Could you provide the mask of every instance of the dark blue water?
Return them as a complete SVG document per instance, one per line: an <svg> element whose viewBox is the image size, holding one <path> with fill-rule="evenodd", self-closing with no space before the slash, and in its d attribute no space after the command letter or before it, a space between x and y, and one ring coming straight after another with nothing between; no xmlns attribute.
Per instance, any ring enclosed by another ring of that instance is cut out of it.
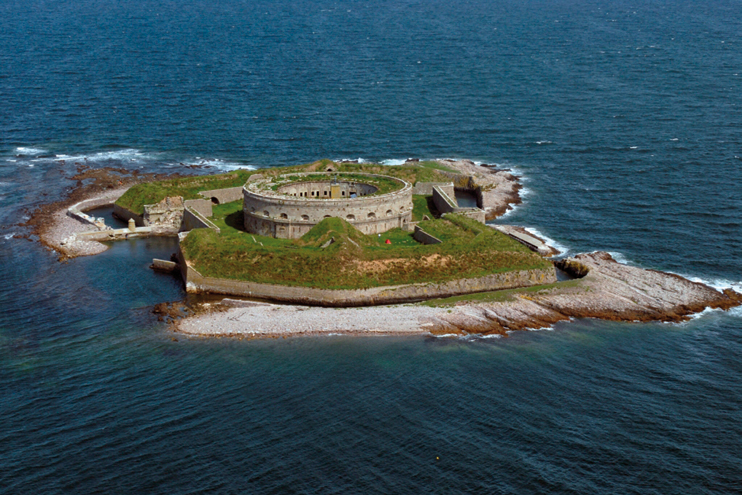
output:
<svg viewBox="0 0 742 495"><path fill-rule="evenodd" d="M154 304L184 297L178 280L146 269L153 256L168 257L175 245L167 239L118 243L102 255L61 264L36 243L10 237L35 205L64 197L78 164L173 172L201 163L204 172L301 163L324 157L375 160L462 157L512 168L525 180L524 203L502 220L536 229L572 253L603 248L638 266L672 271L742 291L742 98L742 3L736 0L631 2L599 0L571 1L220 1L0 1L0 350L0 493L202 493L736 493L742 484L742 312L711 312L683 325L619 324L587 320L559 324L551 331L517 333L506 339L335 338L252 341L183 339L150 314Z"/></svg>

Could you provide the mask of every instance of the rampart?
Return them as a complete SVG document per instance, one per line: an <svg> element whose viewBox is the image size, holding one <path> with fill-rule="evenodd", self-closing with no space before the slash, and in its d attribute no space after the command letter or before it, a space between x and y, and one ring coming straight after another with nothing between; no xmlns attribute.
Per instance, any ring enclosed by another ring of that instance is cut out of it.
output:
<svg viewBox="0 0 742 495"><path fill-rule="evenodd" d="M390 177L368 174L353 174L382 178L400 183L400 189L386 194L370 195L362 195L337 199L325 199L324 189L317 188L310 191L320 193L314 198L297 196L302 186L293 191L282 194L265 187L264 181L250 181L243 188L244 201L243 208L245 229L249 232L281 238L299 238L310 230L325 218L334 217L343 218L366 235L384 232L393 228L407 228L412 216L412 186L403 180ZM321 184L329 186L334 174L324 173L328 180ZM306 174L291 174L300 177Z"/></svg>
<svg viewBox="0 0 742 495"><path fill-rule="evenodd" d="M200 293L204 292L271 300L299 304L333 307L346 307L404 303L450 296L531 286L556 282L556 273L553 267L537 270L508 271L470 279L461 279L440 283L425 283L350 290L337 290L256 283L229 279L206 277L185 263L182 252L178 252L179 262L187 293Z"/></svg>

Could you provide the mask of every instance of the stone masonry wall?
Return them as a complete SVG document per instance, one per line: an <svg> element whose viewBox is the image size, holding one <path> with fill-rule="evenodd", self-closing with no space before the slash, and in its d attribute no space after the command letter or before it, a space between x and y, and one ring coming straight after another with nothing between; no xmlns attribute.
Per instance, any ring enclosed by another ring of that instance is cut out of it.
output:
<svg viewBox="0 0 742 495"><path fill-rule="evenodd" d="M243 207L245 229L250 232L282 238L299 238L326 217L336 217L345 219L360 231L369 234L381 233L394 228L407 228L412 216L412 187L406 183L401 190L378 196L366 196L344 199L307 199L290 196L273 196L250 190L247 184L243 189L244 200Z"/></svg>
<svg viewBox="0 0 742 495"><path fill-rule="evenodd" d="M190 208L196 211L207 218L213 216L213 208L212 210L213 202L209 199L196 199L192 200L184 200L184 206L186 209Z"/></svg>
<svg viewBox="0 0 742 495"><path fill-rule="evenodd" d="M459 214L473 219L481 223L485 223L485 211L479 208L465 208L459 207L455 200L455 192L452 184L444 188L437 185L433 187L433 201L436 207L442 216L449 213Z"/></svg>
<svg viewBox="0 0 742 495"><path fill-rule="evenodd" d="M199 192L200 195L210 200L213 198L217 200L218 204L222 204L240 200L243 199L242 186L236 187L203 191Z"/></svg>
<svg viewBox="0 0 742 495"><path fill-rule="evenodd" d="M531 286L556 282L555 269L513 271L495 274L473 279L461 279L443 283L427 283L354 290L337 290L264 284L202 276L199 272L185 263L181 252L179 252L180 264L187 292L192 293L204 292L257 298L292 303L336 307L363 306L401 303L480 292Z"/></svg>
<svg viewBox="0 0 742 495"><path fill-rule="evenodd" d="M143 221L145 226L150 226L159 225L168 226L179 229L182 219L184 207L183 198L179 197L167 197L158 203L153 205L145 205L144 210Z"/></svg>
<svg viewBox="0 0 742 495"><path fill-rule="evenodd" d="M131 211L116 204L114 204L113 215L125 222L128 222L129 219L134 219L137 226L142 227L144 226L143 217Z"/></svg>

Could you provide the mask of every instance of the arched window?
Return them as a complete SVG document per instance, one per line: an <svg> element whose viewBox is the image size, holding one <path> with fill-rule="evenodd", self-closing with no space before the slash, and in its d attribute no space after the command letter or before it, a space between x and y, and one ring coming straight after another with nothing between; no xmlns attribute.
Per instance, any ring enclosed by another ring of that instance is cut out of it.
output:
<svg viewBox="0 0 742 495"><path fill-rule="evenodd" d="M309 221L309 216L307 215L302 215L301 218L304 221Z"/></svg>
<svg viewBox="0 0 742 495"><path fill-rule="evenodd" d="M376 216L374 212L369 212L367 216L369 218L376 218Z"/></svg>
<svg viewBox="0 0 742 495"><path fill-rule="evenodd" d="M285 213L281 213L280 216L281 219L288 219L288 215Z"/></svg>
<svg viewBox="0 0 742 495"><path fill-rule="evenodd" d="M269 216L269 212L267 211L263 211L263 215L267 217Z"/></svg>
<svg viewBox="0 0 742 495"><path fill-rule="evenodd" d="M355 220L355 216L351 214L350 214L346 216L346 219L349 221L353 221Z"/></svg>
<svg viewBox="0 0 742 495"><path fill-rule="evenodd" d="M393 211L391 210L387 210L386 214L387 216L391 216L393 215Z"/></svg>

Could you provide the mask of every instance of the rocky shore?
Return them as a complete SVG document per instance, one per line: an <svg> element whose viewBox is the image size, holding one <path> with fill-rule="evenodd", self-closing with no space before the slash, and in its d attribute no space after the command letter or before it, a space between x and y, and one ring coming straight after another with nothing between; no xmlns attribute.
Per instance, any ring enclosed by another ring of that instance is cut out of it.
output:
<svg viewBox="0 0 742 495"><path fill-rule="evenodd" d="M173 329L179 333L196 336L223 336L249 338L342 334L365 335L464 335L471 334L504 336L513 331L548 327L557 322L574 318L594 318L617 321L638 322L656 321L680 322L707 308L726 309L742 304L742 294L729 290L720 292L703 284L693 282L676 275L624 265L617 262L606 252L595 252L566 259L559 263L562 268L582 278L536 292L513 293L509 300L490 302L473 300L459 302L452 306L433 307L420 304L339 309L284 305L227 300L225 304L209 304L201 307L196 314L172 323Z"/></svg>
<svg viewBox="0 0 742 495"><path fill-rule="evenodd" d="M76 174L70 178L78 182L65 198L59 201L42 205L32 212L29 220L20 226L31 228L27 237L36 236L41 244L58 253L61 261L76 257L97 254L106 250L107 246L99 242L78 240L74 234L95 230L92 226L69 216L66 211L74 205L85 201L86 208L93 208L112 204L130 187L134 184L156 180L161 180L185 176L180 174L145 174L118 168L102 168L96 169L79 166Z"/></svg>
<svg viewBox="0 0 742 495"><path fill-rule="evenodd" d="M473 177L473 184L481 188L481 206L485 211L486 220L491 220L501 216L516 205L521 204L522 200L519 191L523 188L519 179L507 170L488 165L478 165L470 160L437 160L442 164L457 171L464 176ZM463 186L456 183L457 187Z"/></svg>

